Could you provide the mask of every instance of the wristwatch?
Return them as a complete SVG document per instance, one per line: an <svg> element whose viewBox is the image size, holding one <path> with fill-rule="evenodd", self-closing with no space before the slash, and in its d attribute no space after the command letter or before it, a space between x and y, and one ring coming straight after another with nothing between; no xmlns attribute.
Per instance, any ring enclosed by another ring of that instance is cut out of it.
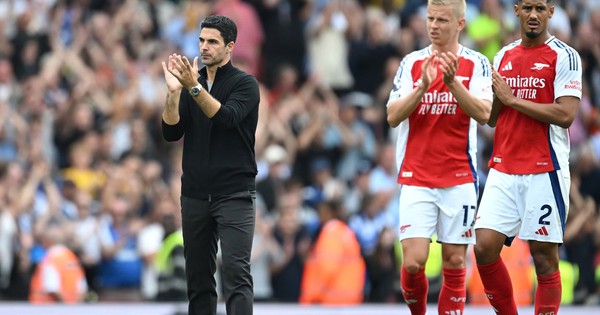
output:
<svg viewBox="0 0 600 315"><path fill-rule="evenodd" d="M198 96L201 91L203 88L201 84L197 84L196 86L192 87L189 91L190 95L193 97Z"/></svg>

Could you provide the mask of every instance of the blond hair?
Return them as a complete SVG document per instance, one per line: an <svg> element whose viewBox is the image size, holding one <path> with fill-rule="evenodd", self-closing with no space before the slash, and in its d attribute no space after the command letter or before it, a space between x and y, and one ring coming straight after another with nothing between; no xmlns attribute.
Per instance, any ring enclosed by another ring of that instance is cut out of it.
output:
<svg viewBox="0 0 600 315"><path fill-rule="evenodd" d="M428 6L434 5L445 6L449 6L452 8L455 15L458 19L463 18L465 17L466 5L466 1L464 0L428 0Z"/></svg>

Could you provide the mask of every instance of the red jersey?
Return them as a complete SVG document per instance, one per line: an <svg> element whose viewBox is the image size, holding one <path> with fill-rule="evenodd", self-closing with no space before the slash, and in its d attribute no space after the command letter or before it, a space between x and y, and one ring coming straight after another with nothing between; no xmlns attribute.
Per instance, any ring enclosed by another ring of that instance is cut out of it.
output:
<svg viewBox="0 0 600 315"><path fill-rule="evenodd" d="M398 183L433 188L443 188L476 181L477 122L465 113L443 81L443 73L438 68L438 74L412 114L399 124L397 144L397 163L399 167ZM491 66L485 56L473 50L461 46L458 53L459 65L456 76L472 94L481 99L492 101L491 76ZM423 62L432 53L431 46L405 56L394 79L394 87L390 94L388 103L405 95L417 86L421 76Z"/></svg>
<svg viewBox="0 0 600 315"><path fill-rule="evenodd" d="M563 96L573 96L581 98L582 90L582 72L580 56L575 50L556 38L552 37L543 44L533 47L522 46L520 40L506 46L498 52L494 59L494 66L500 74L512 89L514 95L520 98L543 104L554 103L557 98ZM498 116L494 139L494 149L488 166L504 173L513 174L533 174L547 172L562 169L568 170L568 162L570 146L568 130L559 126L546 123L535 119L507 106L503 106Z"/></svg>

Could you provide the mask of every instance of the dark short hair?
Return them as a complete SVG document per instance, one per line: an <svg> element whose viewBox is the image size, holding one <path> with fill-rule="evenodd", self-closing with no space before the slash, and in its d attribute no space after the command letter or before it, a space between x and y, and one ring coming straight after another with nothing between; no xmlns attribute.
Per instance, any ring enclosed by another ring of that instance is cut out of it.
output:
<svg viewBox="0 0 600 315"><path fill-rule="evenodd" d="M227 17L222 15L210 15L203 20L201 24L201 29L206 28L212 28L218 30L223 38L226 45L231 42L235 42L237 37L237 27L234 21Z"/></svg>
<svg viewBox="0 0 600 315"><path fill-rule="evenodd" d="M553 4L554 0L546 0L546 3L549 4ZM517 3L520 3L524 0L517 0Z"/></svg>

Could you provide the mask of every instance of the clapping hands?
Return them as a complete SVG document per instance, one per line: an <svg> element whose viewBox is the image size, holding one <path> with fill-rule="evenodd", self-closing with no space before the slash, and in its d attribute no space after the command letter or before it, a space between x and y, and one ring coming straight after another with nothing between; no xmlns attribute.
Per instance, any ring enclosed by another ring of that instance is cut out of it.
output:
<svg viewBox="0 0 600 315"><path fill-rule="evenodd" d="M448 85L453 83L459 66L459 58L454 54L450 52L446 52L438 53L437 51L433 51L433 53L424 60L422 67L422 76L420 80L420 84L427 89L430 85L437 77L438 69L443 73L443 82Z"/></svg>
<svg viewBox="0 0 600 315"><path fill-rule="evenodd" d="M459 61L458 57L451 52L444 52L439 55L438 59L439 61L439 67L443 74L443 80L445 84L450 84L454 82L455 76L458 69Z"/></svg>
<svg viewBox="0 0 600 315"><path fill-rule="evenodd" d="M189 89L197 84L198 68L198 57L195 57L192 64L186 57L177 54L173 54L168 56L168 63L162 62L163 71L165 76L165 81L170 92L174 92L184 87Z"/></svg>

